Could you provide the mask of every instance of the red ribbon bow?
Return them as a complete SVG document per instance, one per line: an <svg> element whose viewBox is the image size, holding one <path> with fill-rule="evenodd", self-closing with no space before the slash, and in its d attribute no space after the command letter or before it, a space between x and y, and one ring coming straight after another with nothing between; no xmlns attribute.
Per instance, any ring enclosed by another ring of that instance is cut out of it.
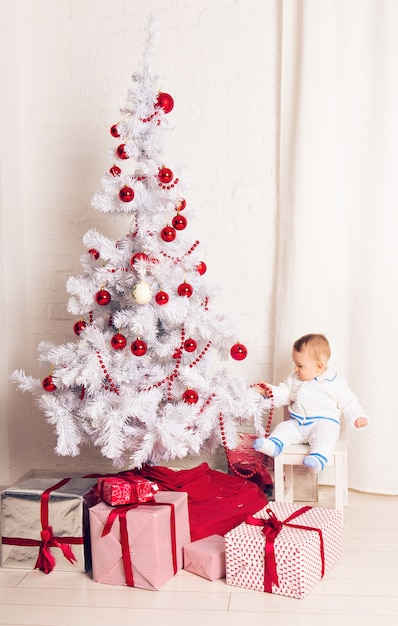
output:
<svg viewBox="0 0 398 626"><path fill-rule="evenodd" d="M35 567L47 574L54 569L56 561L50 550L51 547L57 547L61 549L65 557L70 563L74 564L77 560L73 553L70 544L83 544L84 540L83 537L54 537L52 528L49 524L49 497L51 492L58 489L70 481L70 478L66 478L49 488L42 493L40 505L40 514L42 530L41 531L41 541L39 540L9 537L2 537L2 543L7 545L30 546L39 546L39 552Z"/></svg>
<svg viewBox="0 0 398 626"><path fill-rule="evenodd" d="M250 516L246 517L245 522L251 525L262 527L262 532L265 536L264 577L264 591L271 593L273 584L278 587L279 583L278 579L274 547L274 541L284 526L317 532L320 540L321 568L321 577L324 577L325 568L324 545L322 532L320 529L309 526L293 524L289 521L303 514L312 508L311 506L304 506L297 510L283 521L279 520L271 509L267 508L266 511L269 517L267 519L257 518Z"/></svg>
<svg viewBox="0 0 398 626"><path fill-rule="evenodd" d="M177 571L176 531L175 512L174 503L150 501L145 503L135 503L131 505L119 506L116 508L112 508L109 514L102 533L102 537L106 536L110 531L115 520L118 516L120 527L120 539L122 554L122 558L126 579L126 584L134 588L134 578L130 552L127 522L126 516L127 512L140 506L170 506L170 527L174 575Z"/></svg>

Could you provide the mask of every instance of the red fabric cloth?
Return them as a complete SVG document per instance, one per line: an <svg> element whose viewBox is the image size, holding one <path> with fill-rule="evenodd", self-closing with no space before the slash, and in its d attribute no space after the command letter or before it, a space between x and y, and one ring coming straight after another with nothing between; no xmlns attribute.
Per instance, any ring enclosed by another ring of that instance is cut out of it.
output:
<svg viewBox="0 0 398 626"><path fill-rule="evenodd" d="M238 476L226 474L220 471L211 469L207 463L203 463L191 469L177 471L166 467L158 466L145 466L135 472L155 482L161 490L188 492L188 505L191 534L191 542L214 534L223 535L227 532L241 523L247 515L252 515L266 506L267 502L267 497L256 484Z"/></svg>

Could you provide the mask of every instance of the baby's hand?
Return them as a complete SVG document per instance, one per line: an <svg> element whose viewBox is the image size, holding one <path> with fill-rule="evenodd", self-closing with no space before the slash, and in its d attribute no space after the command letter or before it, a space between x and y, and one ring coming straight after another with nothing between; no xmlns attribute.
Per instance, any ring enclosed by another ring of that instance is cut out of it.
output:
<svg viewBox="0 0 398 626"><path fill-rule="evenodd" d="M354 424L355 428L359 428L358 429L366 427L368 425L368 421L367 418L363 417L358 417L354 422Z"/></svg>
<svg viewBox="0 0 398 626"><path fill-rule="evenodd" d="M266 398L268 397L267 388L267 384L262 381L259 381L258 383L254 385L254 389L255 389L262 395Z"/></svg>

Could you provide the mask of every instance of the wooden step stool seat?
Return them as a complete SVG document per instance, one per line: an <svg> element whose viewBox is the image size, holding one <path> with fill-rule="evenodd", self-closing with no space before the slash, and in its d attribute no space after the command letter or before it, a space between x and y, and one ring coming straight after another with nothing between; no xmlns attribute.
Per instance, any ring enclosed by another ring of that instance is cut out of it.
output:
<svg viewBox="0 0 398 626"><path fill-rule="evenodd" d="M302 465L304 457L308 455L309 451L309 445L305 444L294 444L286 446L280 454L274 458L274 495L276 501L285 502L294 502L293 481L293 465ZM335 508L341 511L343 520L344 508L348 502L347 458L347 445L345 439L340 438L337 442L336 447L326 466L334 467Z"/></svg>

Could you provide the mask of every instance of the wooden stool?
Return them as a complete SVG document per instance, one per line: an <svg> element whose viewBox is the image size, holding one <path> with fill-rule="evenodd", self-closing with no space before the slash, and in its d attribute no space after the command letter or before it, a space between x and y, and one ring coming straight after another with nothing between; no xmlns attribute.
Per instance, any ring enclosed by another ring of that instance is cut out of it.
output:
<svg viewBox="0 0 398 626"><path fill-rule="evenodd" d="M293 483L293 465L302 465L304 457L308 455L309 451L309 445L305 444L294 444L286 446L280 454L274 458L274 493L276 501L285 502L294 502ZM336 447L326 466L334 466L335 509L341 510L342 520L344 515L344 506L347 506L348 500L347 457L347 445L345 439L338 439Z"/></svg>

